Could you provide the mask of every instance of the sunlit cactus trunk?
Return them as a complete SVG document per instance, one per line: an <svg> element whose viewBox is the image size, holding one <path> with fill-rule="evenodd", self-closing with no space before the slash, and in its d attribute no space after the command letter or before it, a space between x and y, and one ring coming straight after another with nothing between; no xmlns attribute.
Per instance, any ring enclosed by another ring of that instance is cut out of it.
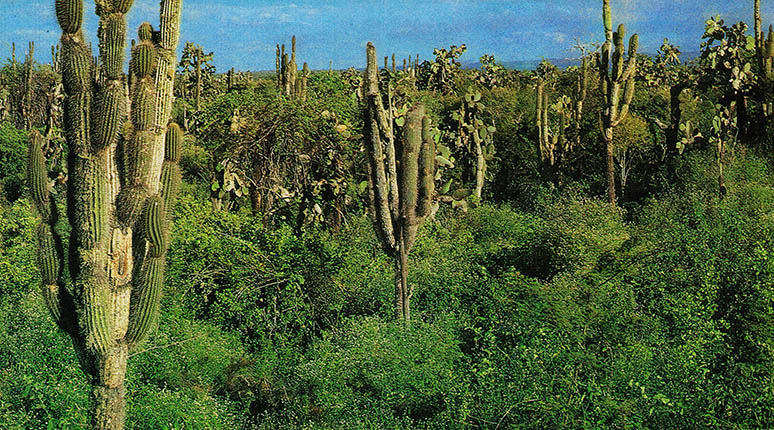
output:
<svg viewBox="0 0 774 430"><path fill-rule="evenodd" d="M158 318L168 233L168 217L180 179L178 166L182 134L176 125L169 125L182 0L162 0L159 32L146 23L139 30L139 43L132 51L130 73L134 76L132 88L127 90L125 74L126 17L133 0L105 0L97 2L99 53L99 71L95 70L91 49L82 36L83 0L55 0L56 16L61 28L61 66L65 92L64 127L69 150L68 159L67 205L70 228L69 250L66 254L55 227L58 218L44 157L42 136L34 132L29 152L29 178L32 200L39 214L38 247L44 301L56 323L71 336L83 370L92 377L94 396L93 429L122 429L125 421L124 379L129 351L148 336ZM69 264L69 278L62 277L64 264Z"/></svg>
<svg viewBox="0 0 774 430"><path fill-rule="evenodd" d="M30 41L28 47L28 53L24 63L23 90L20 112L23 126L25 130L29 130L32 126L32 114L31 110L33 82L34 54L34 42Z"/></svg>
<svg viewBox="0 0 774 430"><path fill-rule="evenodd" d="M569 152L572 152L576 146L580 147L581 141L581 125L583 117L583 109L588 89L589 73L589 64L588 57L585 55L582 59L581 68L577 80L574 97L573 118L575 125L575 131L574 142L569 145Z"/></svg>
<svg viewBox="0 0 774 430"><path fill-rule="evenodd" d="M417 230L431 210L434 190L435 164L435 144L430 131L430 120L425 114L425 108L420 104L413 106L408 112L400 136L394 136L392 115L384 108L379 88L377 59L374 45L367 43L367 66L364 79L365 97L364 135L368 158L370 208L374 227L383 249L396 261L396 316L405 321L410 321L410 299L413 291L408 282L408 256L415 239Z"/></svg>
<svg viewBox="0 0 774 430"><path fill-rule="evenodd" d="M616 205L615 173L613 129L626 117L635 91L635 83L634 78L636 66L636 57L638 46L638 35L634 33L629 42L628 58L624 59L625 51L624 41L625 33L625 26L621 23L616 32L612 32L612 19L609 0L603 0L603 20L606 39L597 58L597 64L599 69L601 90L603 99L603 110L601 120L601 130L606 148L608 195L611 204Z"/></svg>

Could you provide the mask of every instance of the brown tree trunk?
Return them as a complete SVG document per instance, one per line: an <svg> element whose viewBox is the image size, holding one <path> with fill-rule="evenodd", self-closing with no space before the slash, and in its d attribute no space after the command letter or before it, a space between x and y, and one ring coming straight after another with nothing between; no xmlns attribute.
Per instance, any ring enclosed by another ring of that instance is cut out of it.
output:
<svg viewBox="0 0 774 430"><path fill-rule="evenodd" d="M124 428L126 403L125 396L124 379L125 379L128 350L126 344L119 344L104 356L98 358L96 379L93 387L94 407L95 412L93 426L94 430L115 430Z"/></svg>
<svg viewBox="0 0 774 430"><path fill-rule="evenodd" d="M610 203L615 206L616 202L615 175L614 150L613 139L613 127L606 127L604 130L604 136L606 147L607 180L608 190L608 195Z"/></svg>

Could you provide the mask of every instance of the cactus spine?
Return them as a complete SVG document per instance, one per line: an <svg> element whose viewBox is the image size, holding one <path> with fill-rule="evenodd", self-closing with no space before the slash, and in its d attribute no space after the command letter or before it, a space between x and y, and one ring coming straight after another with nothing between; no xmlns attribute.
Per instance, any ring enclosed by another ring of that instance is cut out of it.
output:
<svg viewBox="0 0 774 430"><path fill-rule="evenodd" d="M369 42L367 46L367 66L364 79L366 97L364 137L368 155L368 178L371 214L374 227L383 248L396 262L396 314L399 319L410 321L410 301L412 290L407 281L408 269L408 256L414 242L418 228L430 212L434 190L435 164L435 143L430 132L430 122L421 103L414 106L409 110L397 143L392 116L384 107L379 87L375 47Z"/></svg>
<svg viewBox="0 0 774 430"><path fill-rule="evenodd" d="M612 19L609 0L603 0L603 20L606 39L597 58L604 109L602 113L601 126L607 154L607 170L608 196L611 204L616 205L615 173L614 156L613 130L627 115L635 90L635 83L634 78L636 67L636 57L638 46L638 35L634 33L629 42L628 58L624 60L625 50L624 42L625 32L624 24L620 24L616 32L612 32ZM612 65L609 63L612 56Z"/></svg>
<svg viewBox="0 0 774 430"><path fill-rule="evenodd" d="M31 199L39 215L37 241L44 299L54 321L73 338L84 371L91 376L94 387L93 429L122 429L125 416L124 383L128 351L146 336L157 317L167 239L166 213L174 202L160 186L165 156L164 139L172 105L172 87L176 61L182 0L161 0L160 29L154 33L148 23L140 27L138 44L133 48L131 66L132 88L127 89L124 73L126 34L126 17L133 0L103 0L97 3L99 52L98 68L83 35L83 0L55 0L56 16L62 30L60 62L65 94L64 127L69 150L68 163L67 204L70 229L69 256L65 258L60 239L54 228L58 218L50 189L43 148L44 138L34 131L30 147L28 167ZM175 167L167 167L170 189L179 185L179 172ZM61 267L69 263L69 278L63 280ZM131 118L127 118L127 102L131 103ZM123 154L124 160L116 160L116 154Z"/></svg>

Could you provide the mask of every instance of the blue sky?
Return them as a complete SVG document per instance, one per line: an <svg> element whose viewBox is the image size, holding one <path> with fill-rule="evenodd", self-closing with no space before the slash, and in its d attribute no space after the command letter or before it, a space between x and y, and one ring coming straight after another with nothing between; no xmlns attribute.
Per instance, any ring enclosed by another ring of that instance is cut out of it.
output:
<svg viewBox="0 0 774 430"><path fill-rule="evenodd" d="M233 66L240 70L274 69L275 44L285 42L289 47L291 35L297 35L299 60L308 62L313 69L327 69L330 60L335 68L362 67L365 61L365 43L373 41L380 56L395 53L399 59L419 53L422 60L431 57L433 48L465 43L469 47L463 61L474 61L486 52L503 61L569 57L576 39L583 43L598 41L602 38L601 1L597 0L323 0L314 1L292 0L185 0L181 41L194 41L215 54L215 65L221 71ZM642 50L654 53L666 36L685 51L698 51L704 20L717 13L729 22L743 20L752 24L752 0L612 0L614 22L626 22L628 31L639 32ZM18 58L30 39L36 42L38 60L50 61L50 44L57 43L60 33L54 14L54 0L0 0L0 57L10 57L11 42L16 42ZM158 19L158 0L136 0L128 19L133 30L146 19L155 25ZM96 37L96 22L92 1L86 0L86 27L89 37ZM762 8L764 25L774 21L774 1L763 0Z"/></svg>

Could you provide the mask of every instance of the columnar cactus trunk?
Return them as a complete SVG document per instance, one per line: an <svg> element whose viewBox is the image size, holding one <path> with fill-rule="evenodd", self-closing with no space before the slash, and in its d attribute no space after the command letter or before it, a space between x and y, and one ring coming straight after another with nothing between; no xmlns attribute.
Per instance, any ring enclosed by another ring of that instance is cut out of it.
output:
<svg viewBox="0 0 774 430"><path fill-rule="evenodd" d="M572 152L575 146L580 146L581 140L581 124L583 116L583 109L587 93L588 83L588 78L589 66L588 57L584 56L582 59L581 70L580 70L576 85L573 112L573 119L575 123L575 131L574 142L570 144L569 151Z"/></svg>
<svg viewBox="0 0 774 430"><path fill-rule="evenodd" d="M133 49L130 71L135 77L133 87L127 90L124 72L126 37L126 17L133 0L98 0L96 11L99 18L99 73L94 68L90 46L83 37L83 0L55 0L56 15L61 28L61 65L65 92L64 127L69 149L67 195L68 220L71 228L67 257L55 228L58 216L42 150L43 138L35 132L29 152L29 177L32 200L39 214L38 247L44 301L56 323L71 336L83 369L91 377L94 388L93 429L122 429L125 417L124 381L129 351L148 335L157 320L167 245L168 216L180 178L178 164L182 135L176 125L168 125L172 106L172 89L176 60L182 0L162 0L160 8L160 29L155 32L147 22L139 30L140 43ZM69 277L63 277L65 263L69 265Z"/></svg>
<svg viewBox="0 0 774 430"><path fill-rule="evenodd" d="M202 63L201 58L198 54L196 58L195 79L195 90L194 88L195 107L197 112L201 110L201 104L202 82Z"/></svg>
<svg viewBox="0 0 774 430"><path fill-rule="evenodd" d="M604 109L602 113L601 123L602 133L606 148L607 168L608 196L611 204L616 205L615 173L613 132L614 128L626 117L635 91L635 83L634 78L636 66L636 57L638 46L638 35L634 33L629 42L628 58L624 59L625 51L624 41L625 29L624 25L620 24L616 32L612 32L612 19L609 0L603 0L603 20L606 39L597 58ZM610 62L612 57L612 67Z"/></svg>
<svg viewBox="0 0 774 430"><path fill-rule="evenodd" d="M774 80L774 28L770 25L766 39L761 41L762 47L759 52L758 55L760 62L762 81L769 86ZM761 98L763 114L767 117L774 115L774 104L770 92L762 91Z"/></svg>
<svg viewBox="0 0 774 430"><path fill-rule="evenodd" d="M276 56L275 63L277 83L278 88L282 88L282 76L281 72L282 72L281 60L282 58L280 50L280 46L278 43L276 46Z"/></svg>
<svg viewBox="0 0 774 430"><path fill-rule="evenodd" d="M25 60L23 73L22 94L22 98L19 112L22 122L23 128L28 131L32 126L32 117L31 110L33 82L34 54L34 42L29 41L28 53Z"/></svg>
<svg viewBox="0 0 774 430"><path fill-rule="evenodd" d="M556 163L556 152L557 148L565 147L566 142L565 131L567 127L565 115L560 111L559 122L555 130L551 130L549 111L550 99L548 91L545 88L545 83L541 81L536 85L536 122L538 130L539 148L541 155L541 159L547 166L547 171L552 171L553 167Z"/></svg>
<svg viewBox="0 0 774 430"><path fill-rule="evenodd" d="M412 289L408 282L408 256L414 242L417 230L431 210L434 190L435 164L435 144L430 131L430 122L421 103L414 106L408 112L400 135L397 139L393 132L393 118L384 108L379 88L377 60L374 46L369 42L367 46L367 66L364 79L365 97L364 137L368 156L368 175L371 216L376 233L385 252L396 261L396 317L405 321L410 321L410 301Z"/></svg>
<svg viewBox="0 0 774 430"><path fill-rule="evenodd" d="M764 69L763 61L765 48L764 41L762 25L762 21L760 9L760 0L754 0L754 23L755 45L756 54L760 70Z"/></svg>

